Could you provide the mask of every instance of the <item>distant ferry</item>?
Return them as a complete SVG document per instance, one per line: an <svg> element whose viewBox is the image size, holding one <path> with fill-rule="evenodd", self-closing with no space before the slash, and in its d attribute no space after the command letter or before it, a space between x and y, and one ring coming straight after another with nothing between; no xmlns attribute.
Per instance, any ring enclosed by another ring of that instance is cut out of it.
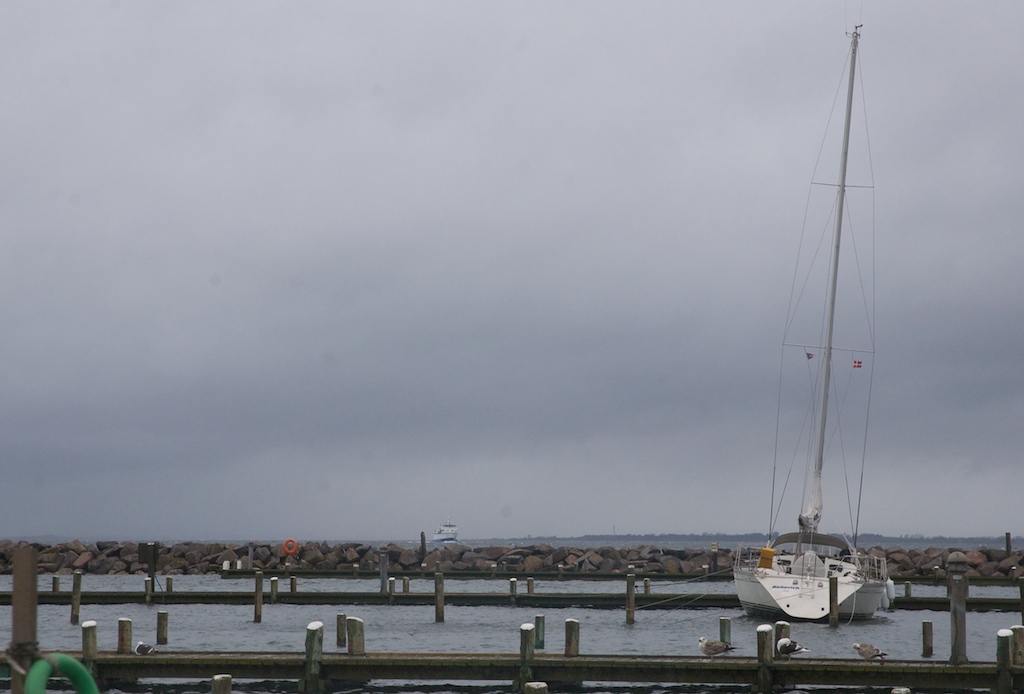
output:
<svg viewBox="0 0 1024 694"><path fill-rule="evenodd" d="M433 538L433 542L438 543L457 543L457 526L451 523L449 518L446 522L440 525L434 533Z"/></svg>

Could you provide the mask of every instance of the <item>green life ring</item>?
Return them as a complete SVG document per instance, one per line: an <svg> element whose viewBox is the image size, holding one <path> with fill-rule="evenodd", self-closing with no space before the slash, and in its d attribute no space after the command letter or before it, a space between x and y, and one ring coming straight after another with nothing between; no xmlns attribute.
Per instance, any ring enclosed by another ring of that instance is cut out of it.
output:
<svg viewBox="0 0 1024 694"><path fill-rule="evenodd" d="M46 690L46 683L53 673L54 662L61 672L70 680L79 694L99 694L98 688L89 671L77 660L65 654L59 653L53 653L35 662L29 670L26 676L24 686L25 694L44 694Z"/></svg>

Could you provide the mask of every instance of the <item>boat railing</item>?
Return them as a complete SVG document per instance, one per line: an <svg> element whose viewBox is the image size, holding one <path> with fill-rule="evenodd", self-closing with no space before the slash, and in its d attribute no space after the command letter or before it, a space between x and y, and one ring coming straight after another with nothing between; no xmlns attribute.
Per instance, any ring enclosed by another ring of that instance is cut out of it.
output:
<svg viewBox="0 0 1024 694"><path fill-rule="evenodd" d="M856 569L865 579L873 581L887 581L887 568L885 558L877 557L856 550L851 552L819 552L819 556L824 560L824 565L828 574L836 570L832 568L838 562L842 562L855 565ZM766 556L761 548L741 548L735 552L734 568L745 571L753 571L759 568L766 569L771 568L788 573L792 567L793 555L786 554L784 559L776 555L766 560ZM815 564L815 576L818 568Z"/></svg>

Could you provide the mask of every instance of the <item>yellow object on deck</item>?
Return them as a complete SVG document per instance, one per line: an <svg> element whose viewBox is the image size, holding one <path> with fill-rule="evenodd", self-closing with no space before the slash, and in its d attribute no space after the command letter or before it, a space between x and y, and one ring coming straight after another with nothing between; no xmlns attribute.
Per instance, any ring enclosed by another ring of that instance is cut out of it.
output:
<svg viewBox="0 0 1024 694"><path fill-rule="evenodd" d="M760 559L758 564L758 568L767 569L772 569L773 561L775 550L772 548L765 547L760 549Z"/></svg>

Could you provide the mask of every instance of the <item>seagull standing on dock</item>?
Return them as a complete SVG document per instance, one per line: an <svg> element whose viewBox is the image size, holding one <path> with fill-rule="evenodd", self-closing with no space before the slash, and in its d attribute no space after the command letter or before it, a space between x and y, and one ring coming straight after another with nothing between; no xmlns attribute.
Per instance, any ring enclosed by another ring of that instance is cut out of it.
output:
<svg viewBox="0 0 1024 694"><path fill-rule="evenodd" d="M700 650L703 654L712 658L735 649L736 648L727 643L722 641L710 640L703 636L701 636L698 641Z"/></svg>
<svg viewBox="0 0 1024 694"><path fill-rule="evenodd" d="M139 641L134 651L136 655L148 655L153 653L157 651L155 647L149 644L144 643L143 641Z"/></svg>
<svg viewBox="0 0 1024 694"><path fill-rule="evenodd" d="M794 655L809 652L809 650L797 642L792 640L787 637L782 637L777 644L777 649L780 654L785 656L788 658Z"/></svg>
<svg viewBox="0 0 1024 694"><path fill-rule="evenodd" d="M852 646L864 660L869 660L876 659L882 660L887 654L883 652L878 648L868 643L853 643Z"/></svg>

